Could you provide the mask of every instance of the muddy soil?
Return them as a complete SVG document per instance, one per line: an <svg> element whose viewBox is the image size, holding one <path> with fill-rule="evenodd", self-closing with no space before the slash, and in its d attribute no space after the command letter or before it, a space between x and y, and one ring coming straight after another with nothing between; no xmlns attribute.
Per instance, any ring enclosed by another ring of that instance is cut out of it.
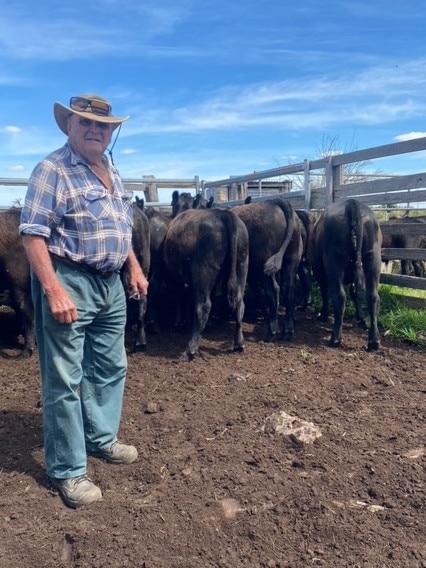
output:
<svg viewBox="0 0 426 568"><path fill-rule="evenodd" d="M263 322L245 322L246 352L231 353L233 323L210 325L202 338L200 355L191 364L178 359L186 344L189 333L169 331L149 336L146 353L130 354L120 439L137 446L141 459L129 466L113 466L89 457L89 475L103 490L103 501L77 511L65 507L45 476L43 463L42 422L37 356L20 360L17 345L3 342L0 349L0 568L304 568L315 566L330 568L426 568L425 454L426 424L425 408L426 378L425 352L383 337L383 346L378 353L365 352L366 333L345 322L343 347L331 350L327 345L331 325L317 322L312 312L300 313L293 343L265 343ZM264 429L267 418L281 411L315 426L321 435L309 444L294 436ZM12 331L12 323L2 323L2 330Z"/></svg>

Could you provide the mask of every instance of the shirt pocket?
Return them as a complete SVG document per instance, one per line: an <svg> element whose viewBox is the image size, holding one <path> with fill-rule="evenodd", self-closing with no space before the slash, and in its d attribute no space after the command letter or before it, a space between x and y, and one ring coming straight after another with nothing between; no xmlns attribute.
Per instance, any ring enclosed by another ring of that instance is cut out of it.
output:
<svg viewBox="0 0 426 568"><path fill-rule="evenodd" d="M110 219L114 217L114 213L112 209L109 195L96 192L88 190L84 193L85 209L89 218L95 221L99 221L105 219Z"/></svg>

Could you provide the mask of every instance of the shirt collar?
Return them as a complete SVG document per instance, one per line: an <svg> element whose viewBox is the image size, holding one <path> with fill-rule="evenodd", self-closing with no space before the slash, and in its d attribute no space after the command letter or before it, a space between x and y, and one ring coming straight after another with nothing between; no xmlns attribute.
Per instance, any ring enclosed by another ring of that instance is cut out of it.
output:
<svg viewBox="0 0 426 568"><path fill-rule="evenodd" d="M68 147L70 154L71 165L76 165L80 163L84 164L90 168L90 166L86 160L76 151L75 151L69 143L70 142L66 142L65 146ZM104 155L102 158L103 162L108 166L109 165L107 157Z"/></svg>

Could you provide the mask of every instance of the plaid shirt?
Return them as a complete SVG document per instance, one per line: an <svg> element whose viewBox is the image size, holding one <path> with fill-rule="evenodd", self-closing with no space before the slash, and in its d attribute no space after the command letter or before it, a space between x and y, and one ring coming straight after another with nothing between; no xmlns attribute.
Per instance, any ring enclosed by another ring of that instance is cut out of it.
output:
<svg viewBox="0 0 426 568"><path fill-rule="evenodd" d="M108 161L108 167L114 190L112 194L106 188L84 160L66 143L63 147L51 153L36 166L31 174L21 215L19 233L29 235L45 237L49 252L62 256L66 256L74 261L83 263L102 271L120 270L125 261L131 248L133 214L132 203L133 193L125 190L117 170Z"/></svg>

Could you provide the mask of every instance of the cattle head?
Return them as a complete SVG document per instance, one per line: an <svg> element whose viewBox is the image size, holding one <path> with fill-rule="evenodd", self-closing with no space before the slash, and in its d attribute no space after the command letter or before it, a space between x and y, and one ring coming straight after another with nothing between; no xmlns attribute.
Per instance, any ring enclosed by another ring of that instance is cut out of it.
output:
<svg viewBox="0 0 426 568"><path fill-rule="evenodd" d="M172 209L172 213L171 217L174 218L182 212L189 209L193 209L193 196L188 192L184 192L180 193L176 189L172 194L172 199L171 203Z"/></svg>

